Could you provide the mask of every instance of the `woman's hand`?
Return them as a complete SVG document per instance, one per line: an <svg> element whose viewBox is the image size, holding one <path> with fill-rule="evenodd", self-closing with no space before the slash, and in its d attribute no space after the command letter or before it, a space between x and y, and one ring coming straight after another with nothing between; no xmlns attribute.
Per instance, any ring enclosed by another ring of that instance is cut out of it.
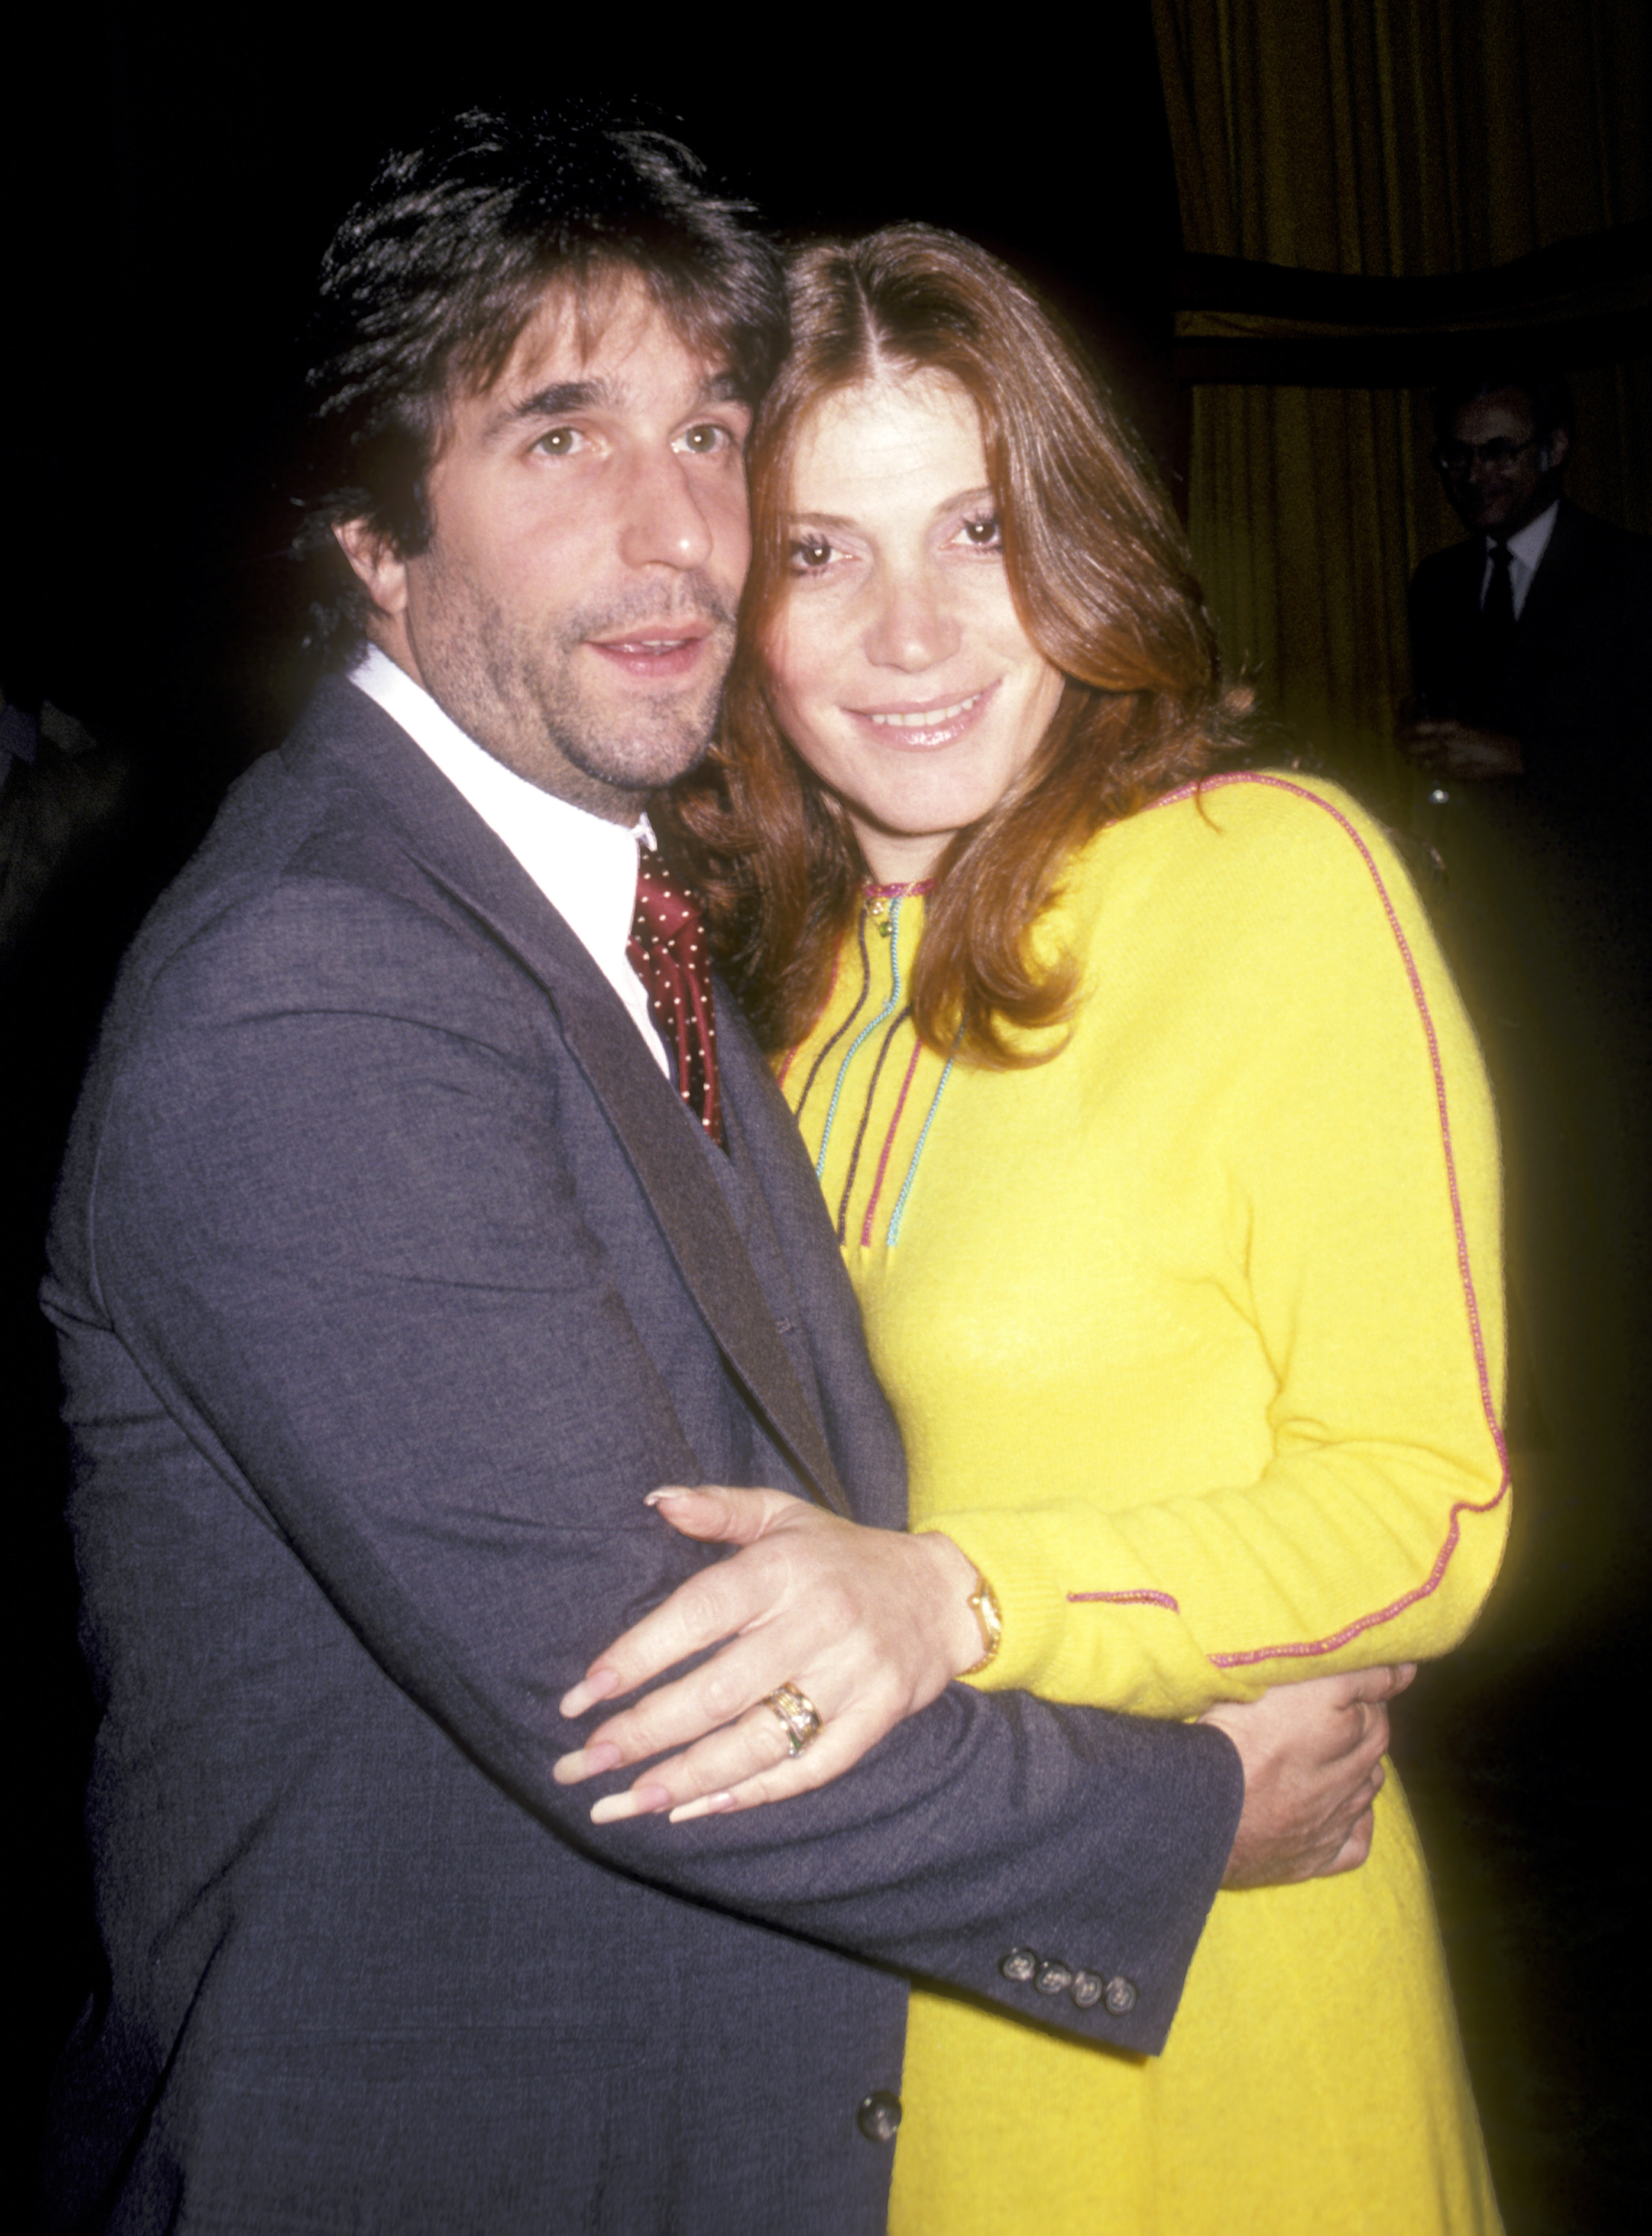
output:
<svg viewBox="0 0 1652 2236"><path fill-rule="evenodd" d="M591 1814L598 1823L670 1809L673 1821L788 1798L831 1782L898 1722L927 1705L982 1654L981 1632L968 1602L979 1582L974 1567L948 1537L863 1528L782 1492L708 1486L658 1490L649 1501L683 1535L744 1549L699 1572L605 1651L560 1704L566 1719L633 1690L721 1640L729 1642L687 1675L603 1722L580 1749L557 1762L553 1775L565 1786L678 1748L685 1750L651 1767L628 1792L600 1799ZM803 1693L821 1717L821 1733L799 1755L790 1757L786 1726L765 1697L788 1682Z"/></svg>

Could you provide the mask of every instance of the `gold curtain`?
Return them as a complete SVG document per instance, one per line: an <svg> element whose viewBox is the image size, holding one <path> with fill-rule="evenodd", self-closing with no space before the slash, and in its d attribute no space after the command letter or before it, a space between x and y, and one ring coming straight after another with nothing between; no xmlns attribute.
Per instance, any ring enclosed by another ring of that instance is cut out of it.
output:
<svg viewBox="0 0 1652 2236"><path fill-rule="evenodd" d="M1153 0L1186 250L1350 275L1404 279L1483 270L1563 240L1652 218L1644 128L1652 64L1652 10L1635 0ZM1394 707L1408 687L1405 588L1419 558L1461 534L1426 462L1432 435L1426 391L1213 384L1195 387L1188 495L1190 529L1229 659L1252 671L1268 709L1380 805L1399 806L1400 767L1391 745ZM1652 527L1652 459L1647 448L1652 369L1644 359L1575 371L1580 425L1569 489L1581 503L1634 528Z"/></svg>

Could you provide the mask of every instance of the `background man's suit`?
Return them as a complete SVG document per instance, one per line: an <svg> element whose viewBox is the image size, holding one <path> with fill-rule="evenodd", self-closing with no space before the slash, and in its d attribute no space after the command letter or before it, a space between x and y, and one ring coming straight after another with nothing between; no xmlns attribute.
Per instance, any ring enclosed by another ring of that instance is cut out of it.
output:
<svg viewBox="0 0 1652 2236"><path fill-rule="evenodd" d="M1532 801L1619 819L1645 783L1644 750L1649 731L1648 647L1652 641L1652 539L1632 535L1561 499L1553 529L1515 628L1515 660L1491 697L1467 687L1486 561L1485 536L1478 534L1425 559L1412 579L1409 615L1414 689L1427 714L1511 732L1521 740L1525 768L1520 785Z"/></svg>
<svg viewBox="0 0 1652 2236"><path fill-rule="evenodd" d="M856 2127L856 2105L900 2081L907 1970L1133 2049L1159 2046L1236 1825L1242 1781L1224 1738L954 1687L835 1786L784 1806L672 1829L659 1818L593 1829L589 1791L556 1788L549 1766L574 1738L554 1705L598 1647L706 1557L642 1505L657 1483L711 1478L802 1490L890 1527L904 1520L904 1470L811 1175L757 1051L727 1004L718 1031L731 1155L706 1142L582 947L456 792L380 709L332 681L283 750L250 773L130 956L79 1115L57 1217L49 1307L63 1337L87 1643L105 1707L89 1806L112 1988L76 2035L59 2082L51 2190L60 2223L145 2228L704 2231L881 2231L891 2153ZM1014 1944L1134 1983L1133 2010L1080 2012L999 1972Z"/></svg>

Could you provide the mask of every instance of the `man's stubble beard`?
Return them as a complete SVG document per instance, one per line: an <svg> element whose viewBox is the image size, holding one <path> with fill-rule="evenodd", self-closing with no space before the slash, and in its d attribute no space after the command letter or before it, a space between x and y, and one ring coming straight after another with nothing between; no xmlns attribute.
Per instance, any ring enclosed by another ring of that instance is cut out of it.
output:
<svg viewBox="0 0 1652 2236"><path fill-rule="evenodd" d="M441 565L427 572L417 655L427 688L468 736L517 774L542 789L600 812L613 809L615 792L635 800L685 774L703 759L715 734L734 640L734 603L709 577L698 572L682 577L669 604L645 586L627 595L593 602L564 615L559 626L535 631L457 571ZM633 698L622 707L606 707L578 681L573 663L584 641L689 618L711 621L705 657L709 678L701 687Z"/></svg>

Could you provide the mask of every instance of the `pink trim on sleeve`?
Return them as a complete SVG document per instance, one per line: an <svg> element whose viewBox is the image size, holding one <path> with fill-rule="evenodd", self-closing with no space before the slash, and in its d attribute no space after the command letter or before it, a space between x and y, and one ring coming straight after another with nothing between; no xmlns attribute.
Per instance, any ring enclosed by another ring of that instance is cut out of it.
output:
<svg viewBox="0 0 1652 2236"><path fill-rule="evenodd" d="M1143 1588L1137 1589L1113 1592L1097 1591L1070 1593L1065 1597L1071 1602L1152 1603L1180 1614L1179 1602L1170 1595L1153 1589Z"/></svg>
<svg viewBox="0 0 1652 2236"><path fill-rule="evenodd" d="M1501 1481L1493 1496L1482 1503L1459 1499L1451 1509L1446 1536L1429 1575L1421 1584L1382 1608L1360 1616L1330 1636L1206 1657L1215 1667L1237 1667L1282 1658L1308 1658L1336 1650L1366 1631L1392 1620L1438 1589L1460 1538L1460 1516L1492 1512L1508 1492L1510 1479L1507 1451L1492 1395L1482 1324L1470 1259L1452 1133L1445 1075L1435 1029L1414 957L1376 862L1357 827L1341 812L1306 786L1275 775L1236 772L1183 788L1153 804L1159 806L1233 784L1253 784L1291 792L1328 814L1353 842L1372 878L1401 957L1427 1045L1433 1077L1460 1277L1483 1411L1499 1463ZM1167 1594L1140 1588L1129 1592L1068 1592L1068 1601L1152 1602L1179 1613L1178 1603Z"/></svg>

